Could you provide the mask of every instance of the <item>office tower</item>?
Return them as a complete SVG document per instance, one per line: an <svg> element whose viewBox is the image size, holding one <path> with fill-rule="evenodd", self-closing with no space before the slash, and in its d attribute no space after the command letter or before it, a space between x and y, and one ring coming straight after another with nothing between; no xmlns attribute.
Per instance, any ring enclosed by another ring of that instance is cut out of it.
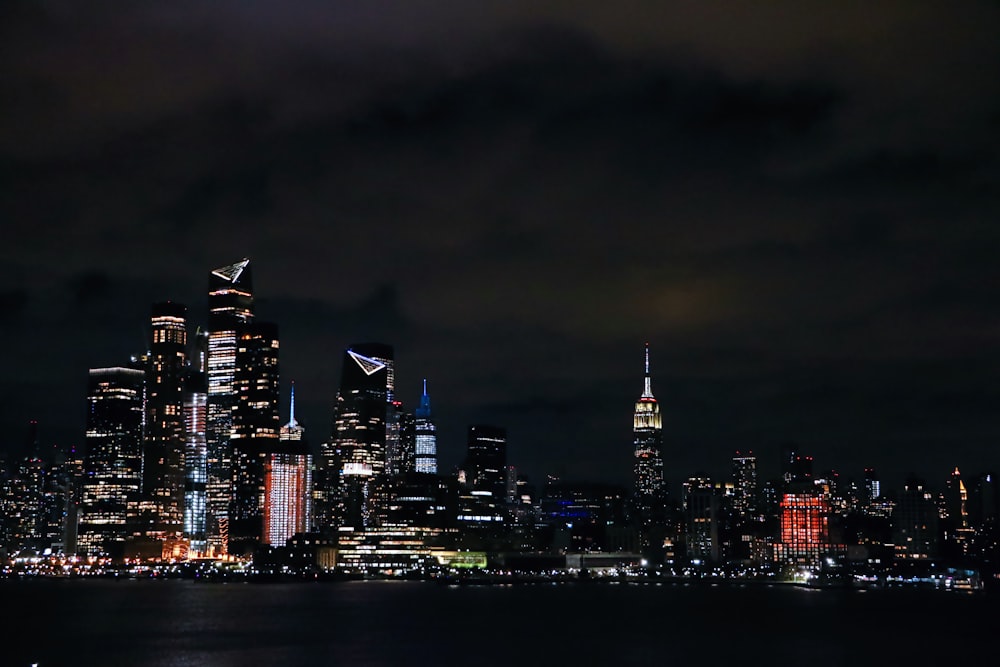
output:
<svg viewBox="0 0 1000 667"><path fill-rule="evenodd" d="M263 505L267 456L278 450L280 425L279 408L279 342L277 325L267 322L255 322L245 325L238 336L234 389L237 401L232 414L231 450L232 454L232 501L229 512L229 553L249 553L259 544L264 534Z"/></svg>
<svg viewBox="0 0 1000 667"><path fill-rule="evenodd" d="M371 504L368 499L369 481L385 472L386 415L394 388L394 377L392 371L393 351L391 346L378 343L355 344L344 352L341 380L335 407L331 442L324 455L324 484L328 498L327 502L334 508L329 515L335 524L360 527L368 524L371 516Z"/></svg>
<svg viewBox="0 0 1000 667"><path fill-rule="evenodd" d="M895 551L895 559L923 559L932 558L938 555L940 544L938 532L939 524L939 514L934 495L926 486L924 481L910 475L904 482L904 490L892 510L891 518L892 541Z"/></svg>
<svg viewBox="0 0 1000 667"><path fill-rule="evenodd" d="M207 357L207 333L199 330L195 335L190 364L185 375L184 384L185 458L184 533L192 552L199 555L207 553L206 512L207 460L206 426L207 422L207 381L205 372Z"/></svg>
<svg viewBox="0 0 1000 667"><path fill-rule="evenodd" d="M132 533L132 526L127 525L128 504L138 502L142 479L142 450L143 406L145 371L135 368L113 367L89 369L86 426L86 447L77 548L84 554L105 554L121 557L123 544Z"/></svg>
<svg viewBox="0 0 1000 667"><path fill-rule="evenodd" d="M716 486L707 474L699 473L684 482L684 497L683 504L687 529L686 534L687 556L694 561L718 561L720 556L720 497Z"/></svg>
<svg viewBox="0 0 1000 667"><path fill-rule="evenodd" d="M279 448L267 454L264 473L264 506L263 511L264 543L273 546L283 546L294 534L308 531L312 522L312 458L304 438L305 429L295 419L295 393L293 384L291 389L289 422L280 429Z"/></svg>
<svg viewBox="0 0 1000 667"><path fill-rule="evenodd" d="M476 530L502 527L508 516L506 499L507 493L507 434L504 428L482 424L470 426L468 430L467 453L459 479L463 480L459 498L458 522L460 526Z"/></svg>
<svg viewBox="0 0 1000 667"><path fill-rule="evenodd" d="M47 532L47 523L45 495L47 479L47 467L42 458L38 440L38 423L32 419L28 426L27 446L19 453L14 454L3 475L3 493L0 520L3 525L4 540L0 547L13 552L41 553L48 545L42 536Z"/></svg>
<svg viewBox="0 0 1000 667"><path fill-rule="evenodd" d="M183 510L185 475L184 458L183 379L186 363L186 307L178 303L162 302L153 305L151 316L151 343L146 361L146 377L145 432L143 446L142 487L139 535L162 543L165 555L181 555L177 550L183 537Z"/></svg>
<svg viewBox="0 0 1000 667"><path fill-rule="evenodd" d="M206 527L209 550L218 554L227 552L229 506L231 501L232 459L230 438L236 399L234 383L236 370L237 338L245 326L253 320L252 274L249 258L212 270L209 275L207 376L208 394L208 406L206 430L208 478L206 492L207 512Z"/></svg>
<svg viewBox="0 0 1000 667"><path fill-rule="evenodd" d="M398 416L399 424L399 469L402 474L406 474L416 472L416 418L414 414L410 412L403 412Z"/></svg>
<svg viewBox="0 0 1000 667"><path fill-rule="evenodd" d="M404 472L403 454L400 430L404 413L401 401L394 400L387 406L386 427L386 473L390 476L397 476Z"/></svg>
<svg viewBox="0 0 1000 667"><path fill-rule="evenodd" d="M416 472L437 474L437 459L435 425L432 419L430 399L427 393L427 382L424 378L423 385L423 391L419 406L415 411L415 422L414 426L415 442L415 466Z"/></svg>
<svg viewBox="0 0 1000 667"><path fill-rule="evenodd" d="M649 347L648 342L645 347L645 361L644 390L635 405L633 426L634 436L634 501L637 519L640 525L647 526L659 522L664 511L665 495L661 449L662 445L662 422L659 405L652 393L649 356Z"/></svg>
<svg viewBox="0 0 1000 667"><path fill-rule="evenodd" d="M737 450L732 459L732 475L734 487L733 509L739 522L747 522L751 520L751 516L755 508L755 500L757 493L757 477L756 458L751 451L744 453Z"/></svg>
<svg viewBox="0 0 1000 667"><path fill-rule="evenodd" d="M506 498L507 450L507 434L505 428L482 424L470 426L468 430L467 453L465 467L467 485L474 490L488 492L499 502L504 502Z"/></svg>
<svg viewBox="0 0 1000 667"><path fill-rule="evenodd" d="M881 496L881 487L878 475L873 468L864 468L864 482L865 498L864 496L865 505L868 506Z"/></svg>

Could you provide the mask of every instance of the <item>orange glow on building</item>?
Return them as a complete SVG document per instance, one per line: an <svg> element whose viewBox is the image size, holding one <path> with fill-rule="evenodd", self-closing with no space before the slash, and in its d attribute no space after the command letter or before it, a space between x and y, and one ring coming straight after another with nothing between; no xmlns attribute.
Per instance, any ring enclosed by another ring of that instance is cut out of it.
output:
<svg viewBox="0 0 1000 667"><path fill-rule="evenodd" d="M272 453L267 456L264 479L265 492L263 513L264 543L273 546L284 546L287 539L296 533L306 532L309 526L311 511L311 474L308 454Z"/></svg>

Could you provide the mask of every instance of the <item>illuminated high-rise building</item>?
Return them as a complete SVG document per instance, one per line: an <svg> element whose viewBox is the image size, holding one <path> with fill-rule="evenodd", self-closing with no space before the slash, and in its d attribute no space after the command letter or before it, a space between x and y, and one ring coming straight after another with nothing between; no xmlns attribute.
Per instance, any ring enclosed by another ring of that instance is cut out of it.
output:
<svg viewBox="0 0 1000 667"><path fill-rule="evenodd" d="M184 459L185 449L183 403L183 384L187 355L186 306L173 302L153 304L151 318L151 343L146 362L145 430L143 443L142 490L139 512L138 534L148 539L157 540L164 544L164 555L168 554L168 549L176 550L183 537L185 469Z"/></svg>
<svg viewBox="0 0 1000 667"><path fill-rule="evenodd" d="M467 452L460 479L465 478L459 498L458 520L460 525L472 529L482 529L501 525L507 517L507 433L505 428L483 424L476 424L468 428Z"/></svg>
<svg viewBox="0 0 1000 667"><path fill-rule="evenodd" d="M404 413L402 401L394 400L387 406L386 429L386 473L390 476L396 476L408 471L405 468L405 453L403 449L402 430Z"/></svg>
<svg viewBox="0 0 1000 667"><path fill-rule="evenodd" d="M193 554L204 554L207 550L206 513L207 457L206 427L207 421L207 382L205 372L207 356L207 333L198 330L195 337L190 364L184 379L185 461L184 534Z"/></svg>
<svg viewBox="0 0 1000 667"><path fill-rule="evenodd" d="M269 453L266 458L264 472L263 543L273 546L284 546L287 540L295 534L309 531L312 521L312 458L304 438L305 429L295 418L295 393L293 384L291 391L289 422L280 429L280 441L278 449Z"/></svg>
<svg viewBox="0 0 1000 667"><path fill-rule="evenodd" d="M507 433L505 428L483 424L478 424L468 427L467 454L465 462L466 484L476 491L488 492L500 502L504 502L507 495Z"/></svg>
<svg viewBox="0 0 1000 667"><path fill-rule="evenodd" d="M898 559L927 559L937 557L940 546L939 526L940 516L935 501L935 495L925 484L924 480L909 475L904 483L904 489L891 513L892 542L895 550L894 557Z"/></svg>
<svg viewBox="0 0 1000 667"><path fill-rule="evenodd" d="M800 492L784 494L780 504L780 543L775 545L775 561L791 564L817 565L821 558L830 553L833 547L830 542L829 526L830 504L827 498L817 493Z"/></svg>
<svg viewBox="0 0 1000 667"><path fill-rule="evenodd" d="M751 520L751 514L755 507L755 501L757 493L757 475L756 458L751 451L746 452L736 451L732 459L732 473L734 488L732 507L738 521L742 523Z"/></svg>
<svg viewBox="0 0 1000 667"><path fill-rule="evenodd" d="M341 380L335 406L331 443L324 449L323 482L329 508L326 519L339 525L366 526L372 511L368 500L369 480L386 472L386 415L394 390L393 351L391 346L379 343L351 345L344 353Z"/></svg>
<svg viewBox="0 0 1000 667"><path fill-rule="evenodd" d="M231 442L233 412L236 405L235 378L238 334L253 320L253 293L250 260L244 259L233 264L212 270L209 275L207 380L208 402L206 433L207 443L206 528L208 548L216 553L225 553L227 548L229 510L231 501L232 461Z"/></svg>
<svg viewBox="0 0 1000 667"><path fill-rule="evenodd" d="M633 425L634 441L634 502L637 518L641 525L650 525L657 522L664 509L665 494L662 453L662 421L659 405L651 390L651 381L649 355L649 347L648 342L645 347L645 359L644 390L635 405Z"/></svg>
<svg viewBox="0 0 1000 667"><path fill-rule="evenodd" d="M426 378L423 383L423 391L419 406L415 411L415 423L414 427L415 439L415 471L421 473L437 474L437 458L435 424L432 419L430 400L427 390L427 383Z"/></svg>
<svg viewBox="0 0 1000 667"><path fill-rule="evenodd" d="M878 475L874 468L864 468L864 486L865 494L864 499L866 506L874 502L882 496L880 480Z"/></svg>
<svg viewBox="0 0 1000 667"><path fill-rule="evenodd" d="M137 503L142 481L142 449L143 403L145 372L139 368L112 367L90 369L88 385L88 407L86 419L86 448L77 547L82 553L94 555L106 554L120 557L125 540L131 535L131 527L126 524L129 503Z"/></svg>
<svg viewBox="0 0 1000 667"><path fill-rule="evenodd" d="M263 514L264 510L265 471L268 455L278 450L280 426L279 407L279 349L278 326L272 323L255 322L244 326L238 337L234 388L237 400L233 411L231 443L232 447L232 501L229 512L229 553L248 553L260 543L264 534Z"/></svg>

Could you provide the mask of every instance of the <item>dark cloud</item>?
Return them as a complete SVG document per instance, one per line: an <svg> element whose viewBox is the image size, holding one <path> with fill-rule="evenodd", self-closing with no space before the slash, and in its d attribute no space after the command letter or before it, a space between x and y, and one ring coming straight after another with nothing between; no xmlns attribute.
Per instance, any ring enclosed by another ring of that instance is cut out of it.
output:
<svg viewBox="0 0 1000 667"><path fill-rule="evenodd" d="M982 1L955 9L900 2L834 9L820 3L621 3L382 1L356 5L297 0L279 3L6 3L0 27L0 217L6 221L0 259L5 333L22 353L10 363L9 378L37 377L31 386L5 383L3 427L13 434L31 413L67 441L82 434L81 385L88 367L119 363L143 346L149 303L169 298L188 304L191 323L204 323L207 270L247 255L254 260L259 317L281 325L283 376L296 381L300 411L314 441L325 439L344 345L376 339L396 345L400 397L412 403L425 376L439 414L443 461L459 461L468 423L506 421L515 462L536 474L629 479L631 404L641 389L641 342L653 342L655 387L665 407L671 480L698 468L724 472L731 449L796 440L828 468L893 467L902 456L934 465L995 466L983 443L993 436L997 271L1000 156L997 7Z"/></svg>
<svg viewBox="0 0 1000 667"><path fill-rule="evenodd" d="M0 290L0 323L6 325L18 321L23 315L27 308L29 300L29 294L27 289L23 288Z"/></svg>

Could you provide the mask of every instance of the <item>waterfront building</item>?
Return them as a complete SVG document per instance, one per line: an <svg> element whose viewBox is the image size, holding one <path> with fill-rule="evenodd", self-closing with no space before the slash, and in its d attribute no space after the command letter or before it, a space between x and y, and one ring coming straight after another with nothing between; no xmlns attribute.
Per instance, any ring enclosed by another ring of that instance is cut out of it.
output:
<svg viewBox="0 0 1000 667"><path fill-rule="evenodd" d="M458 520L461 525L475 529L502 526L507 516L507 434L505 428L484 424L471 425L468 430L467 453L460 476L464 480L459 498Z"/></svg>
<svg viewBox="0 0 1000 667"><path fill-rule="evenodd" d="M940 544L938 532L940 518L934 495L922 479L911 476L905 480L904 488L891 512L892 540L896 559L929 559L938 556Z"/></svg>
<svg viewBox="0 0 1000 667"><path fill-rule="evenodd" d="M142 369L126 367L90 368L88 375L87 409L85 438L86 442L77 547L80 552L90 555L108 554L121 557L121 547L133 531L127 524L128 505L137 502L141 487L143 404L145 373Z"/></svg>
<svg viewBox="0 0 1000 667"><path fill-rule="evenodd" d="M549 476L540 500L539 527L547 536L549 549L570 552L623 551L622 537L627 517L627 488L618 485L593 482L570 482Z"/></svg>
<svg viewBox="0 0 1000 667"><path fill-rule="evenodd" d="M145 428L142 458L142 485L137 536L151 542L160 542L165 556L183 555L184 492L185 480L184 449L183 384L187 355L186 306L172 302L162 302L153 305L151 313L151 344L146 358L145 411Z"/></svg>
<svg viewBox="0 0 1000 667"><path fill-rule="evenodd" d="M264 472L263 543L272 546L283 546L294 534L307 532L313 521L312 514L313 485L312 480L313 459L304 436L305 428L295 419L295 392L293 383L291 389L289 422L280 428L278 449L266 455Z"/></svg>
<svg viewBox="0 0 1000 667"><path fill-rule="evenodd" d="M437 454L435 425L432 419L430 400L427 390L427 382L424 378L423 385L423 391L418 408L415 411L414 437L415 455L415 472L437 474Z"/></svg>
<svg viewBox="0 0 1000 667"><path fill-rule="evenodd" d="M259 545L264 535L264 521L265 469L269 455L279 451L280 420L279 411L279 345L278 326L273 323L256 321L244 326L238 337L234 383L236 398L232 421L232 501L229 511L229 553L247 553Z"/></svg>
<svg viewBox="0 0 1000 667"><path fill-rule="evenodd" d="M335 406L331 441L323 452L322 466L326 525L320 527L348 526L361 527L371 523L371 509L378 499L369 497L369 492L375 489L368 482L386 471L386 414L394 395L393 351L391 346L379 343L352 344L344 353L341 380Z"/></svg>
<svg viewBox="0 0 1000 667"><path fill-rule="evenodd" d="M394 476L383 478L385 502L376 508L377 522L379 527L394 526L426 527L435 528L454 528L456 524L459 492L457 480L453 477L429 473L410 472Z"/></svg>
<svg viewBox="0 0 1000 667"><path fill-rule="evenodd" d="M472 490L487 492L494 498L501 502L506 500L507 479L507 433L505 428L484 424L478 424L468 427L467 452L464 467L466 475L466 483Z"/></svg>
<svg viewBox="0 0 1000 667"><path fill-rule="evenodd" d="M775 545L775 560L783 564L815 566L834 549L830 542L829 525L830 506L828 498L818 493L802 491L783 494L780 506L780 542Z"/></svg>
<svg viewBox="0 0 1000 667"><path fill-rule="evenodd" d="M207 540L210 553L221 554L227 553L229 512L232 495L232 466L231 437L236 400L235 381L238 336L246 325L253 321L254 311L252 276L250 260L245 258L237 262L211 270L208 279L208 340L207 371L208 405L206 431L207 448L206 521Z"/></svg>

